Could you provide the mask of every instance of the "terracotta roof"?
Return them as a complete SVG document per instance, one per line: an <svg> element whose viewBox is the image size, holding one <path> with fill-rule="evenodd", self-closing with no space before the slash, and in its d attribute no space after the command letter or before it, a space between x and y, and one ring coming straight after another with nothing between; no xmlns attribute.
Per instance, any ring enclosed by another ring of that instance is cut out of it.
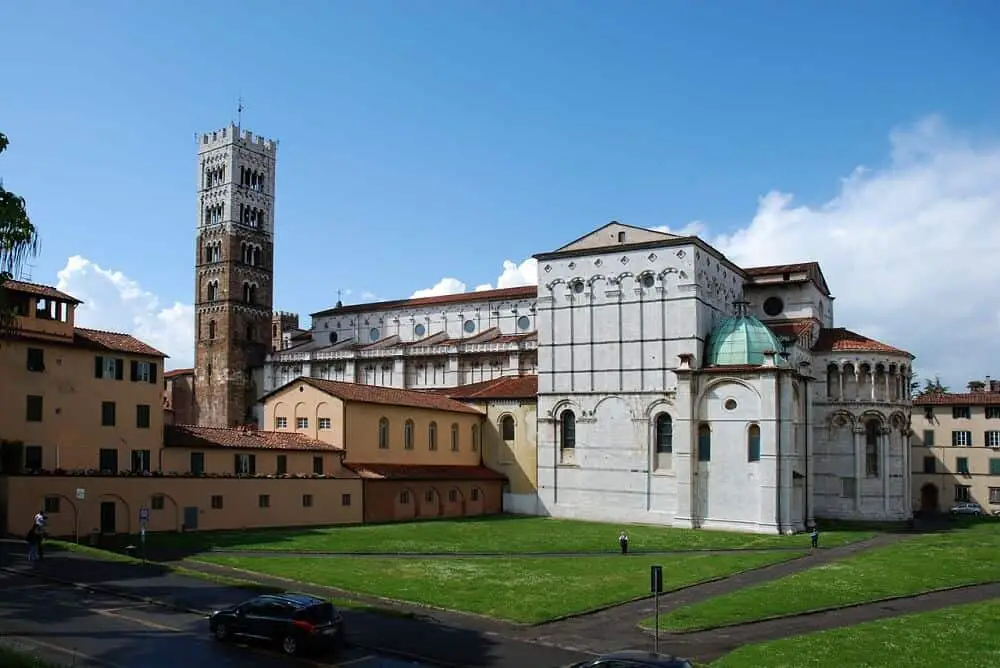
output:
<svg viewBox="0 0 1000 668"><path fill-rule="evenodd" d="M799 338L810 334L812 330L814 322L812 319L793 319L782 322L763 323L770 329L780 338L790 337L793 338Z"/></svg>
<svg viewBox="0 0 1000 668"><path fill-rule="evenodd" d="M490 342L501 343L512 343L529 340L537 338L537 332L530 332L523 334L509 334L498 337Z"/></svg>
<svg viewBox="0 0 1000 668"><path fill-rule="evenodd" d="M167 371L163 374L164 379L168 379L186 375L194 375L194 369L190 368L186 368L184 369L175 369Z"/></svg>
<svg viewBox="0 0 1000 668"><path fill-rule="evenodd" d="M393 334L382 338L369 344L360 346L359 350L375 349L389 347L402 344L399 335Z"/></svg>
<svg viewBox="0 0 1000 668"><path fill-rule="evenodd" d="M53 287L27 282L10 279L3 282L2 287L7 290L20 292L39 297L60 300L78 305L83 302Z"/></svg>
<svg viewBox="0 0 1000 668"><path fill-rule="evenodd" d="M167 355L144 343L131 335L127 334L80 328L74 328L76 338L82 339L93 346L119 352L156 357L168 357Z"/></svg>
<svg viewBox="0 0 1000 668"><path fill-rule="evenodd" d="M482 382L437 390L437 392L455 399L468 400L509 399L536 399L538 391L537 375L524 375L522 376L508 376Z"/></svg>
<svg viewBox="0 0 1000 668"><path fill-rule="evenodd" d="M508 479L504 475L483 465L470 466L428 465L424 466L395 464L357 463L346 463L345 466L358 473L362 478L374 480L480 480L491 480L502 481Z"/></svg>
<svg viewBox="0 0 1000 668"><path fill-rule="evenodd" d="M381 311L434 305L455 304L480 301L500 301L514 299L534 299L537 295L537 286L522 286L518 287L428 297L347 305L339 307L335 307L311 314L312 317L362 312Z"/></svg>
<svg viewBox="0 0 1000 668"><path fill-rule="evenodd" d="M307 377L300 377L263 396L263 400L287 389L297 383L301 382L312 386L319 390L348 402L379 404L482 415L481 411L437 393L386 387L356 383L332 381Z"/></svg>
<svg viewBox="0 0 1000 668"><path fill-rule="evenodd" d="M950 405L975 406L1000 405L1000 392L974 392L972 393L931 393L915 396L912 401L913 406Z"/></svg>
<svg viewBox="0 0 1000 668"><path fill-rule="evenodd" d="M212 448L268 450L327 451L343 452L342 448L308 437L303 434L292 432L264 431L238 428L218 428L187 425L164 425L164 445L168 447Z"/></svg>
<svg viewBox="0 0 1000 668"><path fill-rule="evenodd" d="M845 328L822 328L812 349L815 352L877 352L909 356L913 358L911 354L907 352L849 330Z"/></svg>
<svg viewBox="0 0 1000 668"><path fill-rule="evenodd" d="M447 345L448 340L449 340L446 332L438 332L410 342L406 342L401 345L409 346L422 346Z"/></svg>

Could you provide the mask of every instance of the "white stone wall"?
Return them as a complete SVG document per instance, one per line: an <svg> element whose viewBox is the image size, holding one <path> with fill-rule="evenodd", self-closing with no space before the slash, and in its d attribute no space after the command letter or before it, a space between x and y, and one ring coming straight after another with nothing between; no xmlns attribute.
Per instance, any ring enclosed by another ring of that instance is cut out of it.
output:
<svg viewBox="0 0 1000 668"><path fill-rule="evenodd" d="M833 308L833 300L826 296L815 284L802 282L785 284L779 282L772 284L764 283L748 284L744 290L747 299L750 303L750 313L764 321L779 319L797 319L816 318L827 328L834 327ZM780 297L784 307L780 313L774 314L765 313L763 306L766 300L771 297Z"/></svg>

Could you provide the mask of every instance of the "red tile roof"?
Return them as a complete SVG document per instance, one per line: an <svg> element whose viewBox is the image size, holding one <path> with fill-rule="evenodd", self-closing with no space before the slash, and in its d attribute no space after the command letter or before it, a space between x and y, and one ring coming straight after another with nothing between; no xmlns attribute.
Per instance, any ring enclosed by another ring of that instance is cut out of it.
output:
<svg viewBox="0 0 1000 668"><path fill-rule="evenodd" d="M403 345L410 346L424 346L447 345L449 340L446 332L438 332L413 341L404 343Z"/></svg>
<svg viewBox="0 0 1000 668"><path fill-rule="evenodd" d="M781 322L765 323L768 328L772 330L778 338L794 338L798 339L811 334L814 322L812 319L793 319Z"/></svg>
<svg viewBox="0 0 1000 668"><path fill-rule="evenodd" d="M974 392L972 393L931 393L915 396L912 401L914 406L951 405L974 406L1000 405L1000 392Z"/></svg>
<svg viewBox="0 0 1000 668"><path fill-rule="evenodd" d="M266 395L262 400L283 391L297 383L305 383L323 392L347 402L367 403L409 407L443 411L483 415L481 411L462 403L432 392L409 390L356 383L342 382L305 377L300 377Z"/></svg>
<svg viewBox="0 0 1000 668"><path fill-rule="evenodd" d="M825 328L820 330L820 333L812 349L815 352L877 352L909 356L913 358L914 356L907 352L849 330L845 328Z"/></svg>
<svg viewBox="0 0 1000 668"><path fill-rule="evenodd" d="M514 343L533 339L537 339L537 332L528 332L530 333L518 334L513 334L503 335L491 341L491 343Z"/></svg>
<svg viewBox="0 0 1000 668"><path fill-rule="evenodd" d="M190 368L185 368L181 369L175 369L167 371L163 374L164 379L169 379L174 378L179 376L190 375L194 375L194 369Z"/></svg>
<svg viewBox="0 0 1000 668"><path fill-rule="evenodd" d="M402 308L411 308L435 305L456 304L480 301L501 301L515 299L532 299L537 297L537 286L522 286L518 287L428 297L347 305L328 309L311 314L312 317L364 312L392 310Z"/></svg>
<svg viewBox="0 0 1000 668"><path fill-rule="evenodd" d="M75 328L74 332L77 339L81 339L86 342L92 347L132 354L156 357L169 357L134 337L128 334L80 328Z"/></svg>
<svg viewBox="0 0 1000 668"><path fill-rule="evenodd" d="M437 390L438 393L461 400L516 399L536 399L538 391L537 375L524 375L522 376L508 376L482 382Z"/></svg>
<svg viewBox="0 0 1000 668"><path fill-rule="evenodd" d="M7 290L19 292L32 295L37 297L60 300L74 304L79 304L83 302L53 287L34 283L14 280L10 279L3 282L2 288Z"/></svg>
<svg viewBox="0 0 1000 668"><path fill-rule="evenodd" d="M373 480L420 480L433 481L452 480L456 481L465 480L489 480L502 481L508 479L504 475L483 465L469 466L441 465L429 465L425 466L396 464L354 463L346 463L345 466L356 472L363 478Z"/></svg>
<svg viewBox="0 0 1000 668"><path fill-rule="evenodd" d="M344 452L342 448L323 442L295 432L262 431L253 429L204 427L187 425L164 425L164 445L168 447L214 448L266 450L283 450Z"/></svg>

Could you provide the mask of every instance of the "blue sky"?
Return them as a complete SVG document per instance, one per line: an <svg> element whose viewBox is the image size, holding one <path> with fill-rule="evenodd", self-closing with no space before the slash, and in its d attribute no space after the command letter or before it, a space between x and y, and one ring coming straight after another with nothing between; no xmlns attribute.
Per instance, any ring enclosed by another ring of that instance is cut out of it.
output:
<svg viewBox="0 0 1000 668"><path fill-rule="evenodd" d="M714 236L747 227L758 212L758 199L776 188L818 208L835 197L856 165L890 169L890 130L936 113L963 132L994 136L1000 105L999 5L988 2L767 2L361 1L102 3L9 1L5 3L0 128L13 142L0 163L6 186L25 196L44 243L31 277L50 283L73 255L134 280L166 304L192 302L196 179L194 133L220 128L234 118L237 97L245 99L244 127L280 140L276 213L276 307L306 313L330 306L339 288L397 299L452 275L471 286L496 281L503 260L520 262L535 252L550 250L613 218L643 227L704 221Z"/></svg>

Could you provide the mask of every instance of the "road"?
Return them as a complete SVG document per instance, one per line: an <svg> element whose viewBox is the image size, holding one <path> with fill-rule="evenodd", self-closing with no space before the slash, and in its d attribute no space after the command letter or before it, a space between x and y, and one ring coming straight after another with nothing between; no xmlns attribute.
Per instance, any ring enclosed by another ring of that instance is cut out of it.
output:
<svg viewBox="0 0 1000 668"><path fill-rule="evenodd" d="M0 571L0 642L58 665L71 665L78 668L174 668L181 666L212 668L231 666L246 668L319 668L430 668L425 664L401 661L350 648L328 660L291 659L272 653L265 649L219 643L209 636L204 617L57 584L45 583L33 578Z"/></svg>

